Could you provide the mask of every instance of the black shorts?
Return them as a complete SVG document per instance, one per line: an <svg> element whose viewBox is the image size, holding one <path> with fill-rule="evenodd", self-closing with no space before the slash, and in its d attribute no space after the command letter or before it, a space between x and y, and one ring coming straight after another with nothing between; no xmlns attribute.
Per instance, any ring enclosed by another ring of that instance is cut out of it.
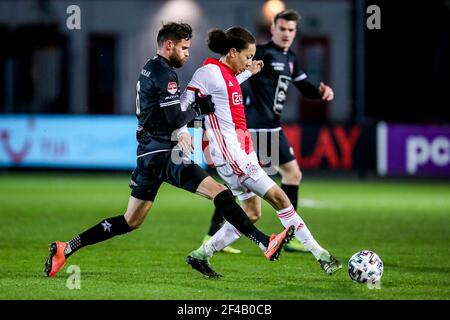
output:
<svg viewBox="0 0 450 320"><path fill-rule="evenodd" d="M154 201L159 188L164 181L176 187L182 188L193 193L195 193L199 185L208 175L205 171L196 164L192 162L184 162L180 164L172 162L171 151L163 151L150 154L137 158L137 166L133 172L131 177L130 186L132 189L131 195L136 198L143 200Z"/></svg>
<svg viewBox="0 0 450 320"><path fill-rule="evenodd" d="M287 163L291 161L296 159L292 148L287 138L282 130L275 131L261 130L255 131L251 130L252 141L260 163L264 167L279 166ZM278 154L273 153L277 152Z"/></svg>

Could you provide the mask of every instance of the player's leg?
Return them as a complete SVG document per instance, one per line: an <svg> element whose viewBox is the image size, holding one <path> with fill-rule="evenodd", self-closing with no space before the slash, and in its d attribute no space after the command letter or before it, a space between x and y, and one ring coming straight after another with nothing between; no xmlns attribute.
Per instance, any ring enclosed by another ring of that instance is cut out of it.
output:
<svg viewBox="0 0 450 320"><path fill-rule="evenodd" d="M282 179L281 189L286 193L295 209L297 209L299 185L301 181L302 177L302 173L295 157L293 149L283 131L282 130L277 132L272 133L271 139L272 139L271 143L278 143L278 149L273 148L278 151L278 156L279 160L278 171L281 175Z"/></svg>
<svg viewBox="0 0 450 320"><path fill-rule="evenodd" d="M104 241L116 236L125 234L139 227L144 220L153 202L138 199L130 196L126 213L121 215L104 219L97 224L77 235L74 238L67 242L56 241L50 245L50 253L45 263L45 267L44 271L48 276L53 277L60 269L64 267L67 258L74 253L83 247Z"/></svg>
<svg viewBox="0 0 450 320"><path fill-rule="evenodd" d="M271 174L277 172L281 175L282 179L281 189L286 193L294 207L297 208L299 184L301 179L301 173L294 155L293 149L290 145L282 130L269 131L265 131L256 131L251 133L251 137L257 153L259 162L261 165L270 170ZM309 252L304 245L295 238L284 246L285 251L292 252Z"/></svg>
<svg viewBox="0 0 450 320"><path fill-rule="evenodd" d="M223 248L227 247L236 241L241 237L241 233L231 224L226 221L222 228L217 231L208 241L204 242L202 246L197 250L208 257L208 258L212 257L214 253L219 252L223 250ZM261 198L252 193L248 193L248 197L239 196L240 203L242 208L253 223L255 223L260 219L261 215Z"/></svg>
<svg viewBox="0 0 450 320"><path fill-rule="evenodd" d="M131 181L129 185L132 189L125 214L104 219L97 224L77 235L68 242L63 242L57 241L49 245L50 253L45 262L44 272L52 278L59 270L63 268L68 257L83 247L104 241L113 237L127 233L139 227L143 222L152 205L162 181L155 176L145 170L146 165L145 161L149 162L153 159L139 159L138 166L132 173Z"/></svg>
<svg viewBox="0 0 450 320"><path fill-rule="evenodd" d="M216 209L220 211L226 220L236 227L239 231L255 243L261 248L265 250L269 245L270 237L258 230L249 219L243 210L236 202L233 195L229 189L216 181L201 168L196 164L188 160L182 163L174 160L171 155L167 155L166 167L164 172L165 174L165 181L175 186L197 194L212 200Z"/></svg>
<svg viewBox="0 0 450 320"><path fill-rule="evenodd" d="M283 131L278 131L271 135L272 143L277 143L273 149L278 151L279 166L277 168L278 172L281 176L282 179L281 184L281 188L286 194L290 200L294 208L297 210L299 187L302 178L302 174L294 154L293 149ZM303 244L295 238L284 247L285 251L292 252L309 252Z"/></svg>
<svg viewBox="0 0 450 320"><path fill-rule="evenodd" d="M213 200L216 210L219 210L227 221L237 228L236 229L258 245L261 248L265 250L268 246L270 237L259 231L253 224L241 207L237 204L231 191L223 185L220 184L211 177L207 175L198 186L196 192L198 194Z"/></svg>
<svg viewBox="0 0 450 320"><path fill-rule="evenodd" d="M314 238L305 223L297 213L284 191L262 170L260 166L255 164L253 172L254 176L241 181L240 185L245 189L251 190L262 197L272 205L276 211L280 220L285 227L293 225L296 229L295 234L296 238L314 255L319 262L321 266L326 272L331 274L341 268L341 264L326 250L322 248ZM218 241L213 237L204 246L207 252L210 247L216 250L220 250L221 246L230 244L238 238L238 234L232 232L230 225L225 224L224 226L218 233L222 232L230 237L230 242ZM258 203L249 197L241 198L250 193L245 193L238 196L241 201L247 202L247 210L255 209L259 209ZM218 170L218 171L224 179L227 179L227 175ZM228 179L227 184L234 185L234 181ZM259 214L257 210L254 212L255 217ZM232 190L237 191L237 188Z"/></svg>
<svg viewBox="0 0 450 320"><path fill-rule="evenodd" d="M220 210L214 209L207 235L205 235L202 242L203 244L207 242L223 225L225 221L225 220ZM237 254L241 253L241 250L235 248L231 246L225 246L221 251L226 253Z"/></svg>
<svg viewBox="0 0 450 320"><path fill-rule="evenodd" d="M296 160L291 160L286 163L279 165L278 171L282 177L282 181L281 188L285 193L288 197L296 211L297 209L299 186L302 176L300 169ZM285 251L290 252L309 252L307 248L299 241L295 238L284 247Z"/></svg>
<svg viewBox="0 0 450 320"><path fill-rule="evenodd" d="M252 222L254 223L260 219L261 215L261 202L260 198L256 196L253 196L249 199L241 200L240 203L242 208ZM222 226L224 221L220 221L220 225L216 225L214 222L215 217L219 216L221 220L223 220L223 216L219 210L215 209L212 222L208 234L204 239L202 244L205 244ZM225 246L219 245L215 246L218 248L224 248L218 251L230 253L240 253L241 251L232 247L231 244L239 238L239 237L234 240L233 236L234 232L230 231L225 231L226 234L230 234L230 237L224 237L223 240L227 239L225 243L229 244ZM286 247L289 243L284 246ZM224 228L226 230L229 228Z"/></svg>
<svg viewBox="0 0 450 320"><path fill-rule="evenodd" d="M279 172L281 176L282 180L281 188L286 194L290 200L295 209L297 208L298 198L299 185L302 178L302 174L298 164L296 160L292 160L279 166Z"/></svg>
<svg viewBox="0 0 450 320"><path fill-rule="evenodd" d="M211 237L212 236L221 228L224 222L224 220L223 216L219 211L215 209L212 216L211 221L207 234L207 236Z"/></svg>
<svg viewBox="0 0 450 320"><path fill-rule="evenodd" d="M323 270L329 274L333 274L336 271L342 268L341 263L337 260L326 250L320 246L311 233L305 223L295 210L286 194L284 192L279 186L275 185L264 195L264 199L268 201L277 212L278 217L284 226L293 225L295 226L295 236L315 257L319 262Z"/></svg>
<svg viewBox="0 0 450 320"><path fill-rule="evenodd" d="M228 236L238 237L243 234L260 247L268 260L274 260L278 259L280 251L285 243L290 240L293 235L294 230L292 226L289 226L278 235L273 234L269 237L256 228L243 210L235 201L233 194L223 185L218 183L197 166L193 165L195 167L186 172L186 176L190 177L189 181L198 181L198 177L204 177L195 189L195 193L203 196L207 198L212 199L217 210L220 210L227 221L221 229L231 226L233 234ZM212 252L205 251L205 245L201 245L199 249L192 251L185 261L198 271L209 277L218 277L219 275L213 271L209 263L209 257L212 256ZM207 243L214 239L220 239L227 236L220 232L220 229ZM194 184L187 186L181 182L180 185L185 189L191 191Z"/></svg>
<svg viewBox="0 0 450 320"><path fill-rule="evenodd" d="M226 165L216 169L217 171L226 182L235 196L237 196L248 212L245 213L252 218L248 220L253 222L261 216L260 199L252 192L248 190L252 188L241 185L244 179L250 180L250 176L236 176L231 166ZM241 232L230 223L226 222L218 232L205 243L196 250L192 252L190 256L199 257L203 259L209 259L215 253L237 240L241 236ZM278 259L281 251L281 247L291 239L292 236L293 226L288 227L278 236L272 235L270 239L271 241L267 250L261 246L259 247L265 251L266 257L270 260ZM264 193L275 184L270 178L263 183L255 182ZM262 169L258 166L260 174L267 176ZM276 243L277 247L272 248L271 244ZM256 154L253 160L257 163Z"/></svg>
<svg viewBox="0 0 450 320"><path fill-rule="evenodd" d="M248 198L244 198L240 197L240 203L242 208L253 223L255 223L260 219L262 215L261 204L261 198L258 196L254 195Z"/></svg>

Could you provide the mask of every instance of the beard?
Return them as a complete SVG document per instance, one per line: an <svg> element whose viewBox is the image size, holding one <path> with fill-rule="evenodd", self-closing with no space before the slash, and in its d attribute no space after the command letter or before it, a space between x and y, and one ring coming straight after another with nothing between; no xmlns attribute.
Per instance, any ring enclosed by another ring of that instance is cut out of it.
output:
<svg viewBox="0 0 450 320"><path fill-rule="evenodd" d="M174 52L169 56L170 60L170 61L173 66L173 67L178 68L182 67L186 61L186 59L183 59L179 57L176 53L177 52Z"/></svg>

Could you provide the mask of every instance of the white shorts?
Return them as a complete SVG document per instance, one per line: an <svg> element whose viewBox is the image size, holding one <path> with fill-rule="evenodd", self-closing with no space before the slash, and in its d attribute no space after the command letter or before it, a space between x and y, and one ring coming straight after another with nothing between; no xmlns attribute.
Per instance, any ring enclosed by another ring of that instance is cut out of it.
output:
<svg viewBox="0 0 450 320"><path fill-rule="evenodd" d="M247 158L248 162L246 166L246 170L244 175L239 176L234 173L232 167L228 164L226 164L216 167L217 172L224 181L224 182L232 192L234 196L237 196L240 201L246 200L256 195L263 197L267 192L271 188L275 185L275 183L260 166L255 152L251 152Z"/></svg>

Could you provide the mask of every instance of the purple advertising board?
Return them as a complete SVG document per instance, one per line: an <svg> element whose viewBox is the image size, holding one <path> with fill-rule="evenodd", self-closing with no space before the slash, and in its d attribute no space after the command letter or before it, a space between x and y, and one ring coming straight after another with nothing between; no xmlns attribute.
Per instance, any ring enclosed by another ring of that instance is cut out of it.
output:
<svg viewBox="0 0 450 320"><path fill-rule="evenodd" d="M408 125L379 123L377 129L377 167L379 175L395 175L424 176L436 177L443 176L450 176L450 125Z"/></svg>

